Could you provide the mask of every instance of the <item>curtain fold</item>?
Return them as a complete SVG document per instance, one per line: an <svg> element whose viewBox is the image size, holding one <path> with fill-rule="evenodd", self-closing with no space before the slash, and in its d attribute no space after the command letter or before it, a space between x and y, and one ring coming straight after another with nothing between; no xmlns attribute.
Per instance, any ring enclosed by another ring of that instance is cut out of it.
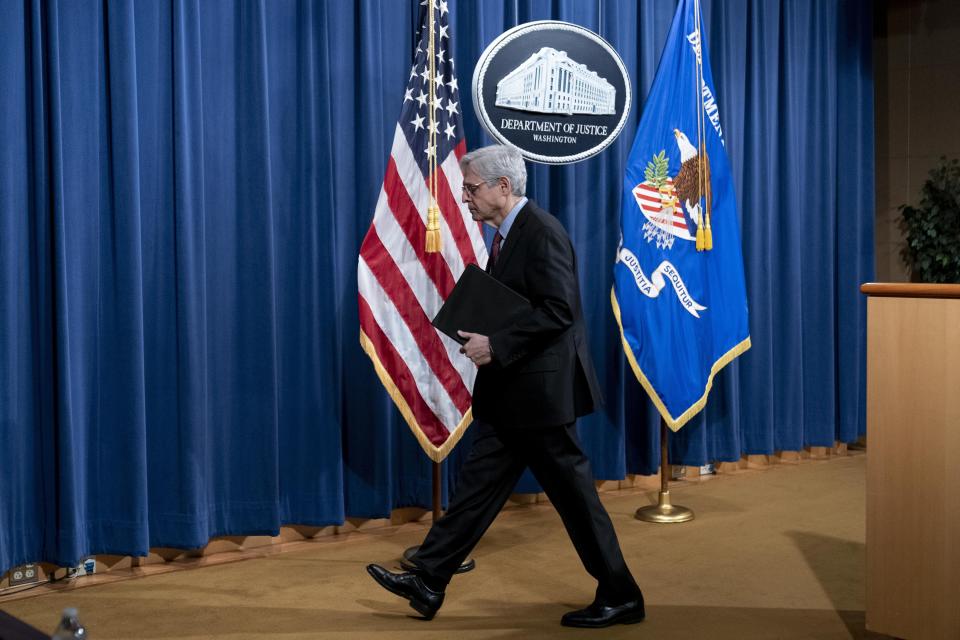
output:
<svg viewBox="0 0 960 640"><path fill-rule="evenodd" d="M418 2L222 1L27 0L0 4L0 328L0 568L42 559L68 566L93 553L142 554L154 546L197 548L217 534L274 533L283 523L336 524L348 517L386 517L394 507L431 505L431 468L358 345L356 257L376 205L411 60ZM707 409L670 438L671 462L689 465L855 439L865 432L865 303L857 288L873 271L873 160L872 3L865 0L704 0L704 21L741 219L753 348L717 376ZM634 106L622 135L601 155L573 166L530 166L529 195L564 222L577 249L588 334L606 400L604 408L580 422L580 434L598 479L656 472L659 462L659 417L625 363L610 301L623 169L675 7L675 1L462 0L449 2L467 141L471 148L490 142L475 117L469 88L475 62L490 40L520 22L559 18L597 30L620 52L632 80ZM472 439L469 432L444 464L444 502ZM539 490L528 475L517 490Z"/></svg>

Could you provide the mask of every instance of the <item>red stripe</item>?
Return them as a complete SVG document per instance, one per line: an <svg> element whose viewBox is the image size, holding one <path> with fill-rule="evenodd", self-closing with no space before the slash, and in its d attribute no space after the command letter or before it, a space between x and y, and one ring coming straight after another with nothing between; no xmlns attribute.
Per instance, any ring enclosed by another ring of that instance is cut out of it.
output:
<svg viewBox="0 0 960 640"><path fill-rule="evenodd" d="M452 191L444 171L442 169L437 172L438 192L438 202L443 216L446 220L451 233L455 240L460 254L465 265L478 262L463 217L462 212L456 200L453 196Z"/></svg>
<svg viewBox="0 0 960 640"><path fill-rule="evenodd" d="M384 180L384 187L389 207L408 240L426 272L436 287L443 299L447 297L455 284L455 280L449 267L441 253L426 253L425 248L426 228L399 174L395 160L391 155L388 161L387 171Z"/></svg>
<svg viewBox="0 0 960 640"><path fill-rule="evenodd" d="M434 445L440 446L448 439L449 433L421 396L414 378L406 364L377 323L370 308L363 296L358 295L360 326L371 342L381 363L407 403L421 430Z"/></svg>
<svg viewBox="0 0 960 640"><path fill-rule="evenodd" d="M657 206L652 206L646 203L640 203L640 206L646 211L654 215L658 215L662 212L662 208L658 202Z"/></svg>
<svg viewBox="0 0 960 640"><path fill-rule="evenodd" d="M378 236L375 227L371 227L361 249L361 257L367 264L412 334L419 350L424 356L430 367L459 410L463 412L471 405L471 395L459 374L450 361L443 344L412 290Z"/></svg>

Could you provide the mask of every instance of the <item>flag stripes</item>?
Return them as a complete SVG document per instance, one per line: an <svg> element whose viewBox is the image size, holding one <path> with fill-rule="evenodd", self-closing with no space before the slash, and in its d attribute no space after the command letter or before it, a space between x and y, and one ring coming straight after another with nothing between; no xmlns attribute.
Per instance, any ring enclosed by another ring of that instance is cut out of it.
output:
<svg viewBox="0 0 960 640"><path fill-rule="evenodd" d="M410 332L413 343L423 356L430 369L447 393L458 405L466 406L470 405L470 391L465 387L441 341L441 334L431 326L431 318L439 308L438 303L429 304L429 299L421 299L416 296L413 287L382 243L378 234L368 234L362 258L396 312ZM429 318L424 306L434 307ZM380 300L381 304L388 301Z"/></svg>
<svg viewBox="0 0 960 640"><path fill-rule="evenodd" d="M647 212L650 216L654 217L662 224L672 226L688 232L688 227L684 218L677 207L674 207L669 215L663 213L662 198L659 190L654 186L643 183L636 186L634 190L634 195L642 209Z"/></svg>
<svg viewBox="0 0 960 640"><path fill-rule="evenodd" d="M360 249L358 264L358 297L361 346L371 359L380 379L427 455L439 463L457 442L471 419L471 393L477 367L459 352L459 344L434 329L431 322L468 263L486 265L487 254L480 226L460 202L462 182L458 161L466 151L459 111L459 91L454 72L446 3L438 3L433 14L436 52L443 50L431 81L426 53L429 49L428 9L422 8L418 43L373 220ZM427 211L431 202L429 154L437 153L436 176L441 251L426 253ZM438 132L435 148L430 146L429 131L434 126ZM426 99L430 81L434 87L434 104Z"/></svg>
<svg viewBox="0 0 960 640"><path fill-rule="evenodd" d="M416 421L426 433L431 443L442 443L449 434L432 408L428 405L420 394L413 376L402 357L394 348L392 343L383 332L367 302L361 297L359 301L360 312L361 340L365 347L369 347L368 354L376 358L375 362L380 365L377 372L388 376L388 380L384 381L385 386L389 380L395 389L403 389L400 396L407 406L400 409L404 413L405 408L412 413L412 419Z"/></svg>

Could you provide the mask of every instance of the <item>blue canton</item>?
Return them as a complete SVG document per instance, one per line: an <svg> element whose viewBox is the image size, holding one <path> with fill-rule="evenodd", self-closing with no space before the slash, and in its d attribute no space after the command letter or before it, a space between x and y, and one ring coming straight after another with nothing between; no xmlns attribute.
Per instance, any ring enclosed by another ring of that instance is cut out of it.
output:
<svg viewBox="0 0 960 640"><path fill-rule="evenodd" d="M435 101L433 107L436 132L438 164L442 163L462 139L459 89L455 73L451 46L448 4L446 0L436 0L434 13ZM423 175L428 176L429 166L428 129L430 125L429 110L429 64L428 57L430 32L427 20L427 1L421 2L420 25L417 38L418 44L404 96L403 107L399 123Z"/></svg>

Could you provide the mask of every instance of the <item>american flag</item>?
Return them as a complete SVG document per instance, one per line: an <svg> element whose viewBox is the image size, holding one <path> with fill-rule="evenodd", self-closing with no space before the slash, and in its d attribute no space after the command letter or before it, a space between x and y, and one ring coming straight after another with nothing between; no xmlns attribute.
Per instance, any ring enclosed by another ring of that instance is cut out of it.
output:
<svg viewBox="0 0 960 640"><path fill-rule="evenodd" d="M372 224L361 247L358 268L360 343L373 363L378 376L428 456L438 463L450 452L471 420L471 396L476 366L459 352L459 344L435 330L430 323L468 263L486 264L487 254L480 227L460 202L462 175L457 161L466 151L460 107L460 91L454 70L447 1L433 1L434 102L430 102L431 71L429 9L426 0L422 4L416 50ZM430 200L430 153L436 153L437 201L440 212L441 252L426 253L427 213ZM436 140L435 150L430 144L431 126Z"/></svg>

